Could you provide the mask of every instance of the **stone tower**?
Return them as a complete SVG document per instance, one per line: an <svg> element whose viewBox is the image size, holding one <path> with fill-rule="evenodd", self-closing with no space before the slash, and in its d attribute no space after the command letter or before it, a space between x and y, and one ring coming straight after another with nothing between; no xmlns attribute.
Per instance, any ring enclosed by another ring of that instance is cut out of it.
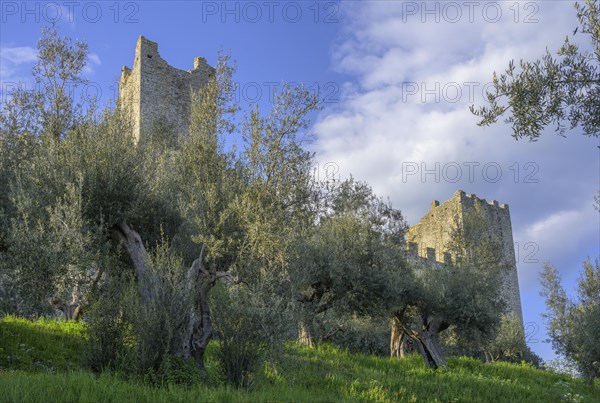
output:
<svg viewBox="0 0 600 403"><path fill-rule="evenodd" d="M172 67L159 55L157 43L140 36L137 41L133 69L123 66L119 84L118 107L122 109L130 119L136 139L140 141L140 137L154 129L159 123L166 124L175 133L188 134L189 128L191 105L191 93L198 90L208 82L209 78L215 74L215 69L207 64L205 58L199 57L194 58L194 69L186 71Z"/></svg>
<svg viewBox="0 0 600 403"><path fill-rule="evenodd" d="M503 276L501 294L507 305L507 311L516 315L523 324L520 296L511 223L508 205L500 204L495 200L490 202L459 190L455 192L452 198L440 205L439 201L433 201L431 208L418 224L411 227L407 232L408 251L413 257L417 256L421 261L425 259L435 265L451 265L453 260L446 247L451 238L451 234L457 222L461 223L466 212L478 206L483 211L488 228L488 235L501 243L501 262L508 267L507 273Z"/></svg>

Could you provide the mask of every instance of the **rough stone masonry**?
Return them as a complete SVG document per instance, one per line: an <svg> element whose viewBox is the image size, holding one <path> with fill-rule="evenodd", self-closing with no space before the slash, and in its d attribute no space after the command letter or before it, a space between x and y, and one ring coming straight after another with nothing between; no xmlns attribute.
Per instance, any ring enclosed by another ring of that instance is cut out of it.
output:
<svg viewBox="0 0 600 403"><path fill-rule="evenodd" d="M174 136L189 133L189 128L191 108L191 95L193 91L197 91L208 82L209 78L215 74L215 69L207 64L205 58L199 57L194 58L194 68L188 71L175 68L169 65L158 53L158 44L140 36L137 42L132 70L124 65L119 83L118 107L128 116L132 125L133 133L137 141L144 136L156 129L157 125L170 128Z"/></svg>
<svg viewBox="0 0 600 403"><path fill-rule="evenodd" d="M407 240L409 257L414 261L436 266L451 265L453 258L446 249L457 222L460 223L465 214L477 206L483 211L488 230L488 235L493 239L500 242L501 248L501 263L508 268L502 279L502 286L500 293L507 306L507 312L515 314L523 326L522 312L510 215L508 205L499 203L495 200L490 202L460 190L455 192L452 198L440 205L439 201L433 201L431 208L419 223L409 228L407 232Z"/></svg>

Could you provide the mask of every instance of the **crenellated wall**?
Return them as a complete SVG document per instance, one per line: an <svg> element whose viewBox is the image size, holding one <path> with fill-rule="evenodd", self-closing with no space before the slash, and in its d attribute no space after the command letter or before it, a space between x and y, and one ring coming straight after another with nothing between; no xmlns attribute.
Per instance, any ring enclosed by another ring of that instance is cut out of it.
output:
<svg viewBox="0 0 600 403"><path fill-rule="evenodd" d="M157 43L140 36L137 42L133 68L123 67L119 84L119 94L118 105L130 118L135 137L138 141L144 134L153 130L157 124L162 123L173 129L174 134L189 134L189 128L191 108L191 91L197 91L208 82L209 78L215 74L215 69L207 64L206 59L199 57L194 58L194 69L186 71L172 67L159 55Z"/></svg>
<svg viewBox="0 0 600 403"><path fill-rule="evenodd" d="M507 267L502 279L501 295L507 304L507 311L516 314L523 324L517 271L509 208L507 204L500 204L494 200L490 202L459 190L455 192L452 198L441 204L437 201L432 201L432 207L421 220L407 231L407 249L410 260L421 264L425 261L434 262L436 266L443 265L447 266L453 264L453 258L447 250L453 231L457 225L462 227L464 215L476 206L483 212L488 226L488 235L493 239L499 241L502 247L501 258L501 263Z"/></svg>

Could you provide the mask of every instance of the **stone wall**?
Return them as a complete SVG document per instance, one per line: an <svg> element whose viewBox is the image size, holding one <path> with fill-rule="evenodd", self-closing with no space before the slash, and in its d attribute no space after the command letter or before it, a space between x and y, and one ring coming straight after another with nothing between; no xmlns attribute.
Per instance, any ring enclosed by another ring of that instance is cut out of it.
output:
<svg viewBox="0 0 600 403"><path fill-rule="evenodd" d="M418 261L423 265L423 260L436 261L436 266L443 265L452 265L453 258L446 249L455 226L462 226L464 214L478 206L483 211L488 227L488 235L493 239L499 241L502 247L501 261L507 268L502 280L501 294L507 305L507 311L516 314L523 324L522 313L510 214L508 205L500 204L496 201L489 202L474 195L468 195L461 191L456 191L451 199L441 204L437 201L432 202L432 207L421 220L407 231L407 249L412 261Z"/></svg>
<svg viewBox="0 0 600 403"><path fill-rule="evenodd" d="M159 124L172 128L174 135L189 133L189 127L191 107L191 91L197 91L208 82L209 78L215 74L215 69L207 64L206 59L199 57L195 57L193 69L186 71L172 67L158 54L158 44L140 36L137 42L133 68L123 67L119 85L119 96L118 105L130 118L135 137L138 141L144 134L152 131Z"/></svg>

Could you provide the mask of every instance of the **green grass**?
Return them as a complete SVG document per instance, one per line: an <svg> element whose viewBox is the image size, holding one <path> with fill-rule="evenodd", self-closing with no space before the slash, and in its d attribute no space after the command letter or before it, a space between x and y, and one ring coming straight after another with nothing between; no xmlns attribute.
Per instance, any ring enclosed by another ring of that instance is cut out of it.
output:
<svg viewBox="0 0 600 403"><path fill-rule="evenodd" d="M7 316L0 323L0 401L97 401L110 402L139 401L143 402L236 401L481 401L504 402L536 401L550 402L573 401L589 402L600 401L600 388L564 376L541 371L530 366L501 363L487 364L468 358L448 358L450 369L446 371L432 371L426 369L420 357L410 356L401 360L354 354L326 345L312 350L289 345L277 363L266 363L251 390L239 390L219 383L199 384L190 388L174 385L165 385L160 388L126 380L114 374L96 375L80 367L85 343L85 329L84 325L43 319L34 322ZM219 368L214 359L218 343L213 343L206 360L208 368Z"/></svg>
<svg viewBox="0 0 600 403"><path fill-rule="evenodd" d="M5 316L0 323L0 372L8 369L32 372L49 372L75 370L81 367L81 358L85 340L85 327L83 323L61 321L44 318L32 321L12 316Z"/></svg>

